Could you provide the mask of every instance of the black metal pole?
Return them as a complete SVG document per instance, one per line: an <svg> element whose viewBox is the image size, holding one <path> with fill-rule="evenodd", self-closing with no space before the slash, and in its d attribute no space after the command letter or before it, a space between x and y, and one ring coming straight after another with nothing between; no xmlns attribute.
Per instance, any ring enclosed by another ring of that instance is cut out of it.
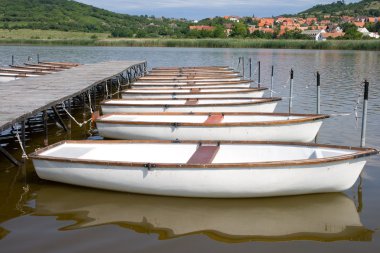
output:
<svg viewBox="0 0 380 253"><path fill-rule="evenodd" d="M249 58L249 79L252 80L252 60L253 59Z"/></svg>
<svg viewBox="0 0 380 253"><path fill-rule="evenodd" d="M12 55L11 60L11 64L13 67L14 63L14 55Z"/></svg>
<svg viewBox="0 0 380 253"><path fill-rule="evenodd" d="M365 145L366 137L366 133L367 109L368 105L369 87L369 83L366 79L364 82L364 95L363 112L362 120L361 137L361 147L364 147Z"/></svg>
<svg viewBox="0 0 380 253"><path fill-rule="evenodd" d="M273 96L274 82L274 67L272 64L271 69L271 90L270 92L272 98Z"/></svg>
<svg viewBox="0 0 380 253"><path fill-rule="evenodd" d="M290 87L289 102L289 114L291 113L292 109L292 105L293 89L293 81L294 73L293 69L291 69L290 74Z"/></svg>
<svg viewBox="0 0 380 253"><path fill-rule="evenodd" d="M320 114L320 106L321 98L320 83L320 74L321 73L317 72L317 114Z"/></svg>

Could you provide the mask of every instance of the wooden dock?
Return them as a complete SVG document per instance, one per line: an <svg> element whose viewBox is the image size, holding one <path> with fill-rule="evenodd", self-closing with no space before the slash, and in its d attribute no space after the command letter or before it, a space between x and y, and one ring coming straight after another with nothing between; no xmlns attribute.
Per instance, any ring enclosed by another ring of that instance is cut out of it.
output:
<svg viewBox="0 0 380 253"><path fill-rule="evenodd" d="M8 82L0 83L0 132L10 127L16 123L26 120L27 118L90 90L94 87L102 83L115 78L120 78L123 80L131 80L135 77L143 74L146 70L146 62L142 61L112 61L100 63L81 65L77 67L59 72L41 76L24 78Z"/></svg>

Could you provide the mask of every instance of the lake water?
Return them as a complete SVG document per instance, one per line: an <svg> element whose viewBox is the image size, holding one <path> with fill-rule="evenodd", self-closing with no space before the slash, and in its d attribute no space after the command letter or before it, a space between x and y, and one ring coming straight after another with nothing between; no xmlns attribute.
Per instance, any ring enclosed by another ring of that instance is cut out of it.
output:
<svg viewBox="0 0 380 253"><path fill-rule="evenodd" d="M222 200L174 198L147 196L88 189L39 180L29 160L22 168L13 167L0 155L0 252L218 252L378 252L380 248L380 155L369 159L360 179L350 190L343 193L260 199ZM334 115L325 122L318 137L318 143L324 143L354 146L360 145L360 124L362 97L362 83L365 78L370 82L370 95L367 130L367 146L380 148L380 52L362 51L319 51L297 50L247 49L142 48L108 47L54 47L0 46L0 65L10 64L12 54L18 64L26 62L30 56L34 62L38 53L41 61L66 61L89 63L112 60L148 60L148 67L161 66L224 65L237 68L242 66L237 63L240 56L253 59L253 79L257 80L257 61L261 61L261 85L268 87L270 82L270 67L275 66L275 95L284 97L276 111L287 111L289 92L289 70L294 69L294 89L293 112L314 113L316 109L315 71L321 72L322 92L321 112ZM88 129L80 129L74 125L72 132L66 133L51 123L49 129L49 143L64 139L81 139L89 137ZM43 146L43 133L33 133L27 143L27 152ZM8 146L15 155L21 154L16 143ZM355 117L355 107L359 118Z"/></svg>

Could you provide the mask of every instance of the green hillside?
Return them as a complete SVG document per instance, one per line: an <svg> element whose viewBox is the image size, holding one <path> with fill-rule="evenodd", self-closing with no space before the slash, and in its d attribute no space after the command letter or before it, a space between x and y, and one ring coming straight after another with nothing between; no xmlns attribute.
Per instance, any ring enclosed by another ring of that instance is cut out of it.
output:
<svg viewBox="0 0 380 253"><path fill-rule="evenodd" d="M188 26L185 22L174 20L157 18L145 16L135 16L123 14L119 14L77 2L68 0L0 0L0 28L7 29L34 29L87 32L99 32L112 33L116 37L121 36L130 37L135 36L139 37L172 36L180 35L184 28Z"/></svg>
<svg viewBox="0 0 380 253"><path fill-rule="evenodd" d="M342 15L353 16L371 16L380 17L380 0L363 0L359 2L346 4L344 0L334 2L330 4L322 5L317 5L298 14L317 15L321 15L321 14L338 16Z"/></svg>

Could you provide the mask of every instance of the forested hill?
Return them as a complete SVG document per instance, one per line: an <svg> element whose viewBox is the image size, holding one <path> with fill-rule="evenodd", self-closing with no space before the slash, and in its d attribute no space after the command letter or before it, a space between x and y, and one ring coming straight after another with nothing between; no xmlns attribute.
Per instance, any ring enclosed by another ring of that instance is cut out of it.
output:
<svg viewBox="0 0 380 253"><path fill-rule="evenodd" d="M363 0L359 2L355 3L350 3L346 4L344 0L334 2L330 4L322 5L317 5L298 14L316 15L317 16L323 14L327 15L331 15L338 16L336 15L359 16L371 16L380 17L380 0Z"/></svg>
<svg viewBox="0 0 380 253"><path fill-rule="evenodd" d="M183 22L145 16L135 16L124 14L119 14L109 11L73 1L67 0L0 0L0 28L11 29L19 29L23 28L30 29L36 29L70 31L97 32L124 33L121 35L126 36L139 33L154 34L158 34L162 36L172 35L184 28L181 26ZM187 27L187 23L182 25Z"/></svg>

